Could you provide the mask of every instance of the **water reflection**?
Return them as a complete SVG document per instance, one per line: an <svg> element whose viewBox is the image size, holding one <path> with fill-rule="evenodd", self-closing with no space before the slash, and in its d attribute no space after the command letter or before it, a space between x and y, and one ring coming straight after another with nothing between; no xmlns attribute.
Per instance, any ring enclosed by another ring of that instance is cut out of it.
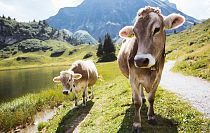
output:
<svg viewBox="0 0 210 133"><path fill-rule="evenodd" d="M55 85L52 81L52 78L55 76L59 75L59 73L62 69L63 70L70 68L67 66L63 66L65 67L54 67L38 68L28 69L14 70L4 71L0 71L0 102L7 101L13 98L15 98L19 97L28 93L35 93L40 91L46 89L53 87Z"/></svg>

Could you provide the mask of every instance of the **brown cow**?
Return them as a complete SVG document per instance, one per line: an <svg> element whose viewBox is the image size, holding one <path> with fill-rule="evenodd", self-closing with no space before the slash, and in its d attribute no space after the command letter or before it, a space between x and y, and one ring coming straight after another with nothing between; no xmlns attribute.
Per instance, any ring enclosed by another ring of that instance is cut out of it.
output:
<svg viewBox="0 0 210 133"><path fill-rule="evenodd" d="M122 45L120 51L118 55L118 61L119 67L125 77L129 78L132 90L132 97L135 107L135 113L133 125L133 132L140 132L141 122L140 110L142 103L146 101L144 98L143 86L148 94L149 105L147 114L148 116L148 122L151 124L155 124L156 122L153 106L155 95L158 85L160 81L165 59L165 47L166 37L164 29L166 28L170 29L179 27L184 23L185 19L183 16L176 14L172 14L166 17L163 16L158 8L150 7L146 7L139 10L137 14L136 21L134 26L127 26L122 29L119 33L120 37L126 39Z"/></svg>
<svg viewBox="0 0 210 133"><path fill-rule="evenodd" d="M74 62L69 70L63 71L60 72L60 76L55 77L54 76L53 81L57 83L61 82L63 86L63 94L64 94L68 95L70 91L73 91L75 95L75 106L79 105L78 104L78 93L82 88L83 94L82 93L83 98L83 105L86 105L86 103L88 96L88 87L92 87L92 98L94 97L93 90L93 86L96 82L98 78L98 73L95 65L92 61L88 60L89 61L83 61L79 60L75 62Z"/></svg>

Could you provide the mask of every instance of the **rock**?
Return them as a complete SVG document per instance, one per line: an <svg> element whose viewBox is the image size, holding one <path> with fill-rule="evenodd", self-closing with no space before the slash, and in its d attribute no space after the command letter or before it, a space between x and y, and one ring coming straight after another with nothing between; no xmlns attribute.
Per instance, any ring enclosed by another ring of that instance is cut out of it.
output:
<svg viewBox="0 0 210 133"><path fill-rule="evenodd" d="M52 52L50 56L53 57L58 57L62 55L66 50L67 49L62 49L60 50L59 50Z"/></svg>

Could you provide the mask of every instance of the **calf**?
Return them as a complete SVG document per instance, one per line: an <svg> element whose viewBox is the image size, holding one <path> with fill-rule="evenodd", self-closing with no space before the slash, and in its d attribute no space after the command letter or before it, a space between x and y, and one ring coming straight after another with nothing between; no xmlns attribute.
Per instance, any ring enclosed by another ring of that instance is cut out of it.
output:
<svg viewBox="0 0 210 133"><path fill-rule="evenodd" d="M95 64L91 61L83 61L79 60L75 62L74 62L71 67L70 69L63 71L60 72L60 76L54 77L53 80L56 84L57 83L61 82L63 86L63 94L68 95L72 90L75 95L75 106L79 105L78 104L78 93L81 89L83 91L83 95L82 93L83 99L83 104L86 105L86 103L88 96L88 87L91 87L92 89L92 98L94 97L93 86L96 82L98 78L98 73Z"/></svg>
<svg viewBox="0 0 210 133"><path fill-rule="evenodd" d="M155 114L153 109L153 105L155 98L155 93L157 89L158 85L160 81L165 59L165 47L166 37L164 29L168 28L169 29L178 27L184 23L185 19L183 16L176 14L172 14L166 17L163 16L158 8L150 7L146 7L139 10L137 14L136 21L134 26L127 26L122 29L119 33L120 37L126 39L122 45L118 55L118 61L119 67L125 77L129 78L132 91L132 97L134 104L135 108L135 112L133 126L133 132L140 132L141 122L140 110L143 102L145 101L144 96L143 87L148 94L148 99L149 105L147 114L149 123L154 124L156 123Z"/></svg>

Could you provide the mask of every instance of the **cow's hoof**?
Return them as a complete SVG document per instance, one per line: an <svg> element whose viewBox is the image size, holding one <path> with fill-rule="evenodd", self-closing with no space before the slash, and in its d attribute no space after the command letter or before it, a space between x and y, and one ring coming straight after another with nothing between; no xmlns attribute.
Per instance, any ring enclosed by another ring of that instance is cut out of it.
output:
<svg viewBox="0 0 210 133"><path fill-rule="evenodd" d="M143 104L147 101L146 100L145 98L142 98L142 102Z"/></svg>
<svg viewBox="0 0 210 133"><path fill-rule="evenodd" d="M140 129L141 131L140 127L133 127L132 132L133 133L141 133L141 132Z"/></svg>

